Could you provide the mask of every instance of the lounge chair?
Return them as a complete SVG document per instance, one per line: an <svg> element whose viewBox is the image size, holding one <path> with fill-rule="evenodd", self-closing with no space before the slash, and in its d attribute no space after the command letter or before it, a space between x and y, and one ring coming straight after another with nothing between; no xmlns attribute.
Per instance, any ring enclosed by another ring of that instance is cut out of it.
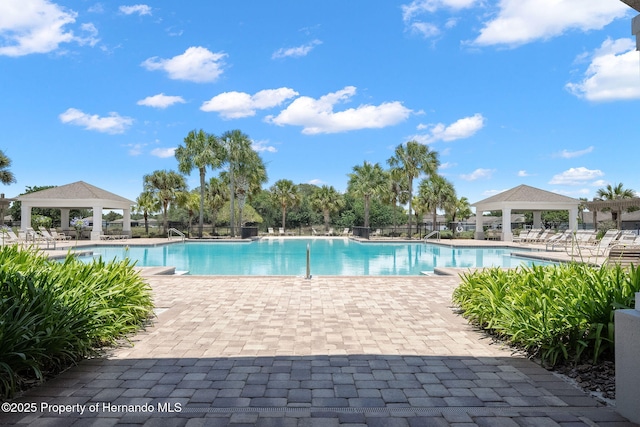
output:
<svg viewBox="0 0 640 427"><path fill-rule="evenodd" d="M312 234L313 236L317 236L318 234L318 233L316 229L312 227Z"/></svg>
<svg viewBox="0 0 640 427"><path fill-rule="evenodd" d="M545 250L549 250L554 251L555 247L560 245L565 246L569 242L570 242L573 237L573 232L570 230L566 230L563 232L554 234L546 240L545 245Z"/></svg>
<svg viewBox="0 0 640 427"><path fill-rule="evenodd" d="M333 236L335 233L334 228L330 228L325 234L327 236Z"/></svg>
<svg viewBox="0 0 640 427"><path fill-rule="evenodd" d="M350 234L349 229L348 227L347 227L343 229L343 236L348 236Z"/></svg>
<svg viewBox="0 0 640 427"><path fill-rule="evenodd" d="M279 227L279 235L281 236L285 236L285 228L281 227Z"/></svg>
<svg viewBox="0 0 640 427"><path fill-rule="evenodd" d="M542 232L542 228L532 228L524 238L521 238L521 242L524 243L531 243L535 241Z"/></svg>
<svg viewBox="0 0 640 427"><path fill-rule="evenodd" d="M18 237L13 230L9 229L4 231L6 234L4 238L4 242L10 244L22 242L24 241Z"/></svg>
<svg viewBox="0 0 640 427"><path fill-rule="evenodd" d="M602 238L596 245L595 247L591 248L585 248L595 255L603 256L607 254L611 247L617 240L618 236L620 232L617 230L608 230Z"/></svg>
<svg viewBox="0 0 640 427"><path fill-rule="evenodd" d="M616 243L624 245L631 245L636 244L636 241L638 238L640 236L633 231L627 230L621 232Z"/></svg>
<svg viewBox="0 0 640 427"><path fill-rule="evenodd" d="M546 243L546 242L551 236L555 234L555 231L554 231L550 229L545 229L539 235L535 237L530 240L531 243Z"/></svg>
<svg viewBox="0 0 640 427"><path fill-rule="evenodd" d="M58 240L63 241L70 240L71 238L71 236L69 236L63 233L64 232L58 233L55 229L51 228L50 231L51 236L55 239Z"/></svg>
<svg viewBox="0 0 640 427"><path fill-rule="evenodd" d="M530 230L522 230L518 236L514 236L513 239L514 242L524 243L526 240L530 232Z"/></svg>
<svg viewBox="0 0 640 427"><path fill-rule="evenodd" d="M268 235L273 236L275 235L274 230L272 227L268 227Z"/></svg>
<svg viewBox="0 0 640 427"><path fill-rule="evenodd" d="M615 245L610 248L607 259L606 263L609 265L619 265L623 267L636 266L640 266L640 245L627 246L625 245Z"/></svg>

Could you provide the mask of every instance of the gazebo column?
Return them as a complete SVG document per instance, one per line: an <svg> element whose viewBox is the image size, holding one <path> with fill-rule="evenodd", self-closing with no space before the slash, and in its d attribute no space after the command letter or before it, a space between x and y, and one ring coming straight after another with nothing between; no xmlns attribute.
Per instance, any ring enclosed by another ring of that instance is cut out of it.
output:
<svg viewBox="0 0 640 427"><path fill-rule="evenodd" d="M100 236L102 235L102 214L103 206L96 206L92 208L93 212L93 224L91 234L91 239L92 241L96 240L100 240Z"/></svg>
<svg viewBox="0 0 640 427"><path fill-rule="evenodd" d="M484 234L482 217L484 212L477 208L476 211L476 225L475 229L474 238L476 240L484 240L485 237Z"/></svg>
<svg viewBox="0 0 640 427"><path fill-rule="evenodd" d="M61 215L61 229L64 231L69 229L70 228L69 217L70 213L70 209L66 208L62 208L60 209Z"/></svg>
<svg viewBox="0 0 640 427"><path fill-rule="evenodd" d="M23 201L21 203L21 230L25 232L26 233L27 228L32 226L31 225L31 217L32 205Z"/></svg>
<svg viewBox="0 0 640 427"><path fill-rule="evenodd" d="M130 238L132 236L131 229L131 220L130 209L123 209L123 234L127 234Z"/></svg>
<svg viewBox="0 0 640 427"><path fill-rule="evenodd" d="M502 208L502 241L506 241L509 242L513 241L513 235L511 229L511 208Z"/></svg>
<svg viewBox="0 0 640 427"><path fill-rule="evenodd" d="M569 229L574 232L577 231L578 219L578 208L573 208L569 210Z"/></svg>
<svg viewBox="0 0 640 427"><path fill-rule="evenodd" d="M541 211L533 211L533 228L542 228Z"/></svg>

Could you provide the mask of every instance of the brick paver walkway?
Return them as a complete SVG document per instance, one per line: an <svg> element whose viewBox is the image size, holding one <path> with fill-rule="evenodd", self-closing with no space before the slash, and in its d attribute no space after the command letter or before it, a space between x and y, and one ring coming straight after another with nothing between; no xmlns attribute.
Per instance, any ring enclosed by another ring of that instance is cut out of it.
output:
<svg viewBox="0 0 640 427"><path fill-rule="evenodd" d="M451 307L450 299L457 277L364 278L257 278L167 277L155 276L150 278L159 312L154 325L133 338L134 345L116 349L106 358L86 361L12 402L14 409L33 409L32 413L0 413L0 423L43 426L86 425L202 426L477 426L632 426L611 408L602 405L549 372L493 342L467 324Z"/></svg>

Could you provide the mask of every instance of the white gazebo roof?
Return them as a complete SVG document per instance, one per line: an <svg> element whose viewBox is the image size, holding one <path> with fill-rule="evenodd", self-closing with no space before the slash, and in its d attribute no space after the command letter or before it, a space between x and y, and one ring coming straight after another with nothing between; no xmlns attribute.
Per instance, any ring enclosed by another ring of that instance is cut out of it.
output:
<svg viewBox="0 0 640 427"><path fill-rule="evenodd" d="M580 204L580 200L533 187L525 185L518 186L477 202L470 205L481 211L487 211L500 210L507 208L516 211L540 211L577 209Z"/></svg>
<svg viewBox="0 0 640 427"><path fill-rule="evenodd" d="M22 202L26 202L33 207L72 208L90 208L94 206L101 206L106 209L129 209L135 202L82 181L78 181L70 184L55 187L19 196L17 200Z"/></svg>

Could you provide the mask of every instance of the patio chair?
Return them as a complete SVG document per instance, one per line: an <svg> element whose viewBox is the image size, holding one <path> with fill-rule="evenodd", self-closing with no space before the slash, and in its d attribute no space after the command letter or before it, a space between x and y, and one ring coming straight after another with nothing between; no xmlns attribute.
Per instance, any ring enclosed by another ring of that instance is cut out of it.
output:
<svg viewBox="0 0 640 427"><path fill-rule="evenodd" d="M610 248L606 262L609 265L619 265L623 267L636 266L640 266L640 245L627 246L625 245L615 245Z"/></svg>
<svg viewBox="0 0 640 427"><path fill-rule="evenodd" d="M281 227L279 227L279 235L281 236L285 236L285 228Z"/></svg>
<svg viewBox="0 0 640 427"><path fill-rule="evenodd" d="M51 228L50 231L51 236L55 239L58 240L63 241L70 240L71 238L71 236L69 236L63 233L64 232L58 233L55 229Z"/></svg>
<svg viewBox="0 0 640 427"><path fill-rule="evenodd" d="M273 236L275 235L274 230L272 227L268 227L268 234L269 236Z"/></svg>
<svg viewBox="0 0 640 427"><path fill-rule="evenodd" d="M10 244L22 242L23 240L18 237L13 230L9 229L8 229L6 230L5 231L6 235L4 239L5 244L6 243L10 243Z"/></svg>
<svg viewBox="0 0 640 427"><path fill-rule="evenodd" d="M635 244L636 240L637 240L639 235L634 232L635 231L626 230L621 232L616 243L626 245L631 245Z"/></svg>
<svg viewBox="0 0 640 427"><path fill-rule="evenodd" d="M335 233L334 228L330 228L325 234L327 236L333 236Z"/></svg>
<svg viewBox="0 0 640 427"><path fill-rule="evenodd" d="M54 241L56 240L49 232L45 227L41 226L39 228L39 232L42 237L47 241Z"/></svg>
<svg viewBox="0 0 640 427"><path fill-rule="evenodd" d="M318 233L316 229L312 227L312 234L313 236L317 236L318 234Z"/></svg>
<svg viewBox="0 0 640 427"><path fill-rule="evenodd" d="M349 228L347 227L343 229L343 236L348 236L350 233Z"/></svg>
<svg viewBox="0 0 640 427"><path fill-rule="evenodd" d="M518 236L514 236L513 239L514 242L523 243L525 242L530 232L530 230L522 230Z"/></svg>

